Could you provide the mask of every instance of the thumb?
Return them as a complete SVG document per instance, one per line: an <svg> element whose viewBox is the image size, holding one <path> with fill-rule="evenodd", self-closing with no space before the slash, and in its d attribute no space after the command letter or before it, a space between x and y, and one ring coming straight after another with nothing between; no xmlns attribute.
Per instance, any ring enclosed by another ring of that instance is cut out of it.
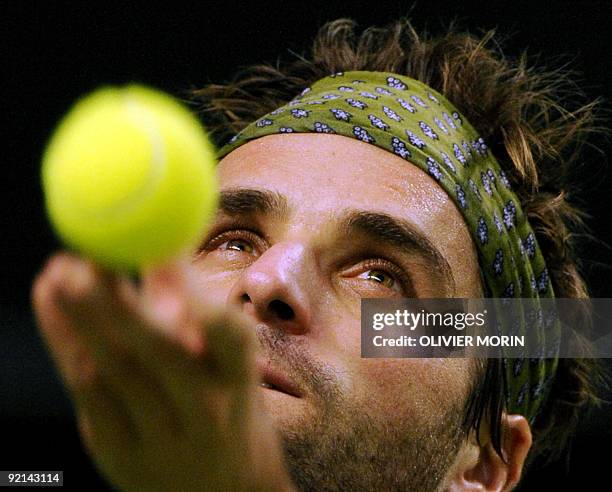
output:
<svg viewBox="0 0 612 492"><path fill-rule="evenodd" d="M184 346L192 351L199 352L202 348L202 342L200 332L196 327L201 295L197 287L196 272L189 257L183 256L174 259L162 265L145 268L141 273L141 306L143 316L154 326L160 329L164 334L181 342Z"/></svg>

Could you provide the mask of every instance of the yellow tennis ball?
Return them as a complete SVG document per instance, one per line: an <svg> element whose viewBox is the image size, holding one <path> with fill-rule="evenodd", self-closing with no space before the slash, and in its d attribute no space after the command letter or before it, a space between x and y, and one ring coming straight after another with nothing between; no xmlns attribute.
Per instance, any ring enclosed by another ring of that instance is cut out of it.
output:
<svg viewBox="0 0 612 492"><path fill-rule="evenodd" d="M137 85L101 88L77 102L60 123L52 136L43 156L42 177L47 211L54 228L65 243L101 264L119 271L134 271L143 267L161 263L196 246L204 234L217 206L218 195L215 171L214 150L197 118L178 102L163 92Z"/></svg>

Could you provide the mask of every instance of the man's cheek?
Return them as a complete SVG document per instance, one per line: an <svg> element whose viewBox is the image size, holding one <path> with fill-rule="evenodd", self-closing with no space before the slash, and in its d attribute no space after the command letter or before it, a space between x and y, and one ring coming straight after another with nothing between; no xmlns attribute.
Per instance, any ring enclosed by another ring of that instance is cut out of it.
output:
<svg viewBox="0 0 612 492"><path fill-rule="evenodd" d="M223 306L227 305L229 294L238 278L238 272L225 272L211 273L203 269L199 269L196 281L198 291L206 302L215 305Z"/></svg>
<svg viewBox="0 0 612 492"><path fill-rule="evenodd" d="M435 414L450 404L448 395L454 395L458 393L455 388L448 387L449 384L459 384L458 380L445 372L449 369L429 359L361 359L360 369L356 373L359 397L365 407L377 412L381 415L389 415L399 419L412 419L414 423L418 423L428 415ZM439 383L444 380L444 384Z"/></svg>

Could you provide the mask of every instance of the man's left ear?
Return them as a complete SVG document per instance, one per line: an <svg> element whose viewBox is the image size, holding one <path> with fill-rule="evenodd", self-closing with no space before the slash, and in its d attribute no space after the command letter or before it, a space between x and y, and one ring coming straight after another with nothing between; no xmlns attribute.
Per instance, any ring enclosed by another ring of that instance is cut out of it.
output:
<svg viewBox="0 0 612 492"><path fill-rule="evenodd" d="M529 424L524 416L502 414L502 452L505 460L500 457L493 447L489 435L481 435L481 445L477 441L475 434L465 441L447 475L444 490L452 492L467 491L484 491L493 492L510 491L518 484L528 452L532 444L532 436Z"/></svg>

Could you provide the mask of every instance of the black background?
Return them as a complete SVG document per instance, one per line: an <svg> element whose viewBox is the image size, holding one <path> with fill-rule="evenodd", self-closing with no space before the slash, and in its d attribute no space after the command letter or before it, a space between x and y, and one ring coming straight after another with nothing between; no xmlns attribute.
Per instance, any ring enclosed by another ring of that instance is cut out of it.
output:
<svg viewBox="0 0 612 492"><path fill-rule="evenodd" d="M0 461L0 469L65 469L65 484L92 484L98 480L79 445L69 406L36 334L29 306L29 291L32 279L50 253L59 247L45 219L39 180L40 154L54 125L75 99L100 85L138 81L181 95L188 89L228 79L237 68L257 62L291 58L290 50L303 53L320 24L338 17L352 17L362 26L382 25L409 12L412 2L325 1L210 2L178 3L154 7L154 2L105 5L94 2L4 2L0 5L1 53L2 93L2 211L0 333L0 440L4 454ZM511 37L503 44L506 55L516 56L524 49L544 63L555 67L567 62L579 72L578 81L591 99L603 96L609 109L612 64L609 56L612 3L606 0L591 1L509 2L439 1L418 1L410 13L416 28L438 32L454 18L471 31L494 28ZM542 486L564 490L596 490L585 483L606 484L607 453L598 450L612 438L608 408L585 417L574 441L568 466L565 459L533 471L524 482L523 490L537 490ZM600 141L604 153L591 152L586 173L592 176L582 198L592 219L589 223L598 242L590 242L580 251L587 259L584 268L594 297L612 297L608 281L612 254L606 244L612 243L612 229L607 221L612 181L607 167L610 145Z"/></svg>

